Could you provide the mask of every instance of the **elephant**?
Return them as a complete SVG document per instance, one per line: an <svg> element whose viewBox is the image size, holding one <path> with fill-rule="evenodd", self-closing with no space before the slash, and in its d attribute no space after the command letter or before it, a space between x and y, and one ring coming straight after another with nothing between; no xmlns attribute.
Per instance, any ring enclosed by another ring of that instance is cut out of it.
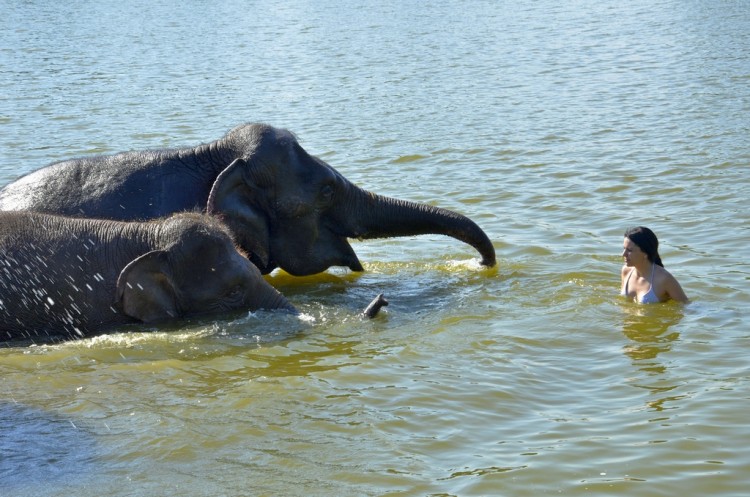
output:
<svg viewBox="0 0 750 497"><path fill-rule="evenodd" d="M139 322L151 323L179 318L237 310L277 309L296 314L296 309L262 276L260 272L237 248L227 227L214 216L192 212L144 222L131 222L69 217L31 212L0 212L0 340L56 341L91 336L120 325Z"/></svg>
<svg viewBox="0 0 750 497"><path fill-rule="evenodd" d="M220 139L194 147L163 150L135 151L81 158L54 163L23 176L0 190L0 210L26 210L80 217L102 218L126 221L158 218L177 212L196 209L218 215L229 227L239 245L264 275L279 267L294 276L315 274L334 266L344 266L356 272L364 269L348 240L432 234L447 235L471 245L480 253L483 266L494 266L496 262L494 247L485 232L469 218L447 209L378 195L361 188L346 179L330 165L304 150L292 132L265 124L246 123L235 127Z"/></svg>

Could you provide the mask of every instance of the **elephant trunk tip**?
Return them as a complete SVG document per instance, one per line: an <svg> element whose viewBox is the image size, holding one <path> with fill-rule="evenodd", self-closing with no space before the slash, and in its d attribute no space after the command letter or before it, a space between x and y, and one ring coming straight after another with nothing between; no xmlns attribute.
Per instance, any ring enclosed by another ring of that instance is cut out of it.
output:
<svg viewBox="0 0 750 497"><path fill-rule="evenodd" d="M491 253L486 253L484 254L480 263L483 266L490 268L495 267L497 263L496 259L496 255L493 249Z"/></svg>
<svg viewBox="0 0 750 497"><path fill-rule="evenodd" d="M496 266L497 263L495 249L492 243L483 231L477 227L477 229L480 234L478 241L471 241L467 240L479 253L481 257L480 265L490 268Z"/></svg>
<svg viewBox="0 0 750 497"><path fill-rule="evenodd" d="M377 295L365 309L362 313L367 318L371 319L377 316L382 307L390 305L389 303L382 293Z"/></svg>

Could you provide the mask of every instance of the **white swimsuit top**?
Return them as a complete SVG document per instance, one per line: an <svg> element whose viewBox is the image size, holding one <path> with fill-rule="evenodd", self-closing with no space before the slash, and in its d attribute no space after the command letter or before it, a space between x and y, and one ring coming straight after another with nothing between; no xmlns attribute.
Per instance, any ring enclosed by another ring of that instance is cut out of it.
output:
<svg viewBox="0 0 750 497"><path fill-rule="evenodd" d="M644 303L659 303L660 301L657 295L655 294L653 286L653 279L655 271L655 262L652 265L652 271L649 291L640 298L637 302ZM629 292L628 291L628 284L634 270L631 270L628 275L622 295L627 296Z"/></svg>

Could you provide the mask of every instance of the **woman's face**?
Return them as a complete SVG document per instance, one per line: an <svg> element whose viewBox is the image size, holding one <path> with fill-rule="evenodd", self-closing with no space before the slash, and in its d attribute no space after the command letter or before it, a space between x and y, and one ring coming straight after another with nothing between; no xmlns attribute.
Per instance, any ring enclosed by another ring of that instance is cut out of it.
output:
<svg viewBox="0 0 750 497"><path fill-rule="evenodd" d="M626 265L631 266L642 262L648 259L647 255L636 244L626 237L623 242L623 249L622 256Z"/></svg>

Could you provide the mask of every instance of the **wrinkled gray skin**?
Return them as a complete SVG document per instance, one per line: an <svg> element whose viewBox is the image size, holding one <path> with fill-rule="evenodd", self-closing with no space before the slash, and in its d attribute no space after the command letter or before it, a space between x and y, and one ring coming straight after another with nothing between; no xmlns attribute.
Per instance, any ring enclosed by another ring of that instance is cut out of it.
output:
<svg viewBox="0 0 750 497"><path fill-rule="evenodd" d="M260 124L246 124L237 127L219 140L193 148L127 152L109 156L97 156L63 161L35 171L0 190L0 210L28 210L84 217L129 220L151 219L182 211L200 209L218 215L229 225L237 241L264 275L279 266L292 275L307 275L321 272L332 266L345 266L360 272L362 267L347 238L365 239L428 234L444 234L470 244L479 251L484 265L492 267L496 263L494 247L484 232L470 219L449 210L380 196L361 189L347 180L325 162L308 154L289 131Z"/></svg>
<svg viewBox="0 0 750 497"><path fill-rule="evenodd" d="M176 318L233 310L282 309L294 312L292 305L263 278L258 269L236 249L228 229L214 217L192 213L187 213L149 222L124 222L71 218L28 212L0 212L0 340L28 339L43 342L91 335L115 326L139 321L148 323Z"/></svg>

